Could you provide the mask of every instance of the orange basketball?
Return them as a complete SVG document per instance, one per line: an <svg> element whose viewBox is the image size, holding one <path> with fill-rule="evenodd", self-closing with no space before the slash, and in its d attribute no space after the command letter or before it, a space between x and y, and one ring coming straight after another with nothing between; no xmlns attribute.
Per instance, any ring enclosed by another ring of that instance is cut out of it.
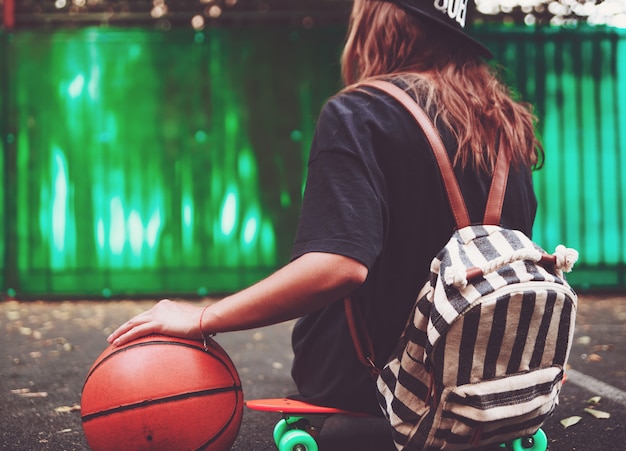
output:
<svg viewBox="0 0 626 451"><path fill-rule="evenodd" d="M207 352L201 342L152 334L119 347L109 346L96 360L89 371L82 391L81 414L83 429L89 445L94 451L107 450L228 450L234 442L241 424L243 409L243 394L240 380L235 367L228 355L215 341L209 339Z"/></svg>

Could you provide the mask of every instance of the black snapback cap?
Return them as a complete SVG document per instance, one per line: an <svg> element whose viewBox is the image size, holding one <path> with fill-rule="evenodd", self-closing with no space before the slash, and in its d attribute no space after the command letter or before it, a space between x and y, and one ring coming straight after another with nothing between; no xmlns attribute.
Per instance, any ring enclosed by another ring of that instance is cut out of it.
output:
<svg viewBox="0 0 626 451"><path fill-rule="evenodd" d="M492 52L485 46L473 37L466 33L465 28L468 18L473 16L475 12L475 0L382 0L394 3L410 13L416 14L431 21L443 26L448 30L453 32L470 42L474 46L481 56L489 59L493 58Z"/></svg>

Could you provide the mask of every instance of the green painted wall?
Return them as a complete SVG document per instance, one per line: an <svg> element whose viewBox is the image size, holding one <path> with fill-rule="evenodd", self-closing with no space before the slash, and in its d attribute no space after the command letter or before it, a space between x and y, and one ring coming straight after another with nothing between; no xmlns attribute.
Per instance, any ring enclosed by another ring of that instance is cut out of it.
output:
<svg viewBox="0 0 626 451"><path fill-rule="evenodd" d="M299 29L267 27L239 29L209 29L198 33L182 30L165 32L130 29L84 28L71 31L24 31L0 35L0 129L2 133L0 224L1 285L6 293L20 297L115 296L228 292L253 282L287 261L298 215L308 152L317 115L324 100L340 86L338 59L344 31L338 28ZM534 238L550 252L560 241L581 250L581 266L570 279L580 287L625 287L626 242L621 231L625 220L626 169L625 138L626 112L617 99L626 99L624 90L626 37L614 31L562 31L478 30L510 72L511 83L523 98L536 106L547 154L546 167L535 176L540 205Z"/></svg>

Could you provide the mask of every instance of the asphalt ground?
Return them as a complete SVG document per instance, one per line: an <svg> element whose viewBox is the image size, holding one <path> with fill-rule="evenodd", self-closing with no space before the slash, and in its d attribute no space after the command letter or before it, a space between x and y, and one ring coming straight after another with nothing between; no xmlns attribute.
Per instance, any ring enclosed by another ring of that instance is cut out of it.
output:
<svg viewBox="0 0 626 451"><path fill-rule="evenodd" d="M6 300L0 302L0 450L89 450L81 425L80 414L81 391L88 369L107 344L104 338L121 322L152 305L155 301L99 301L21 302ZM562 389L560 406L544 426L552 451L590 450L621 451L626 449L626 295L604 294L588 295L580 295L575 339L569 362L568 380ZM291 361L290 334L293 323L289 322L265 328L219 335L215 339L228 352L238 369L246 399L283 396L296 392L289 374ZM327 421L321 437L322 449L364 450L381 451L386 438L384 424L377 420L334 417ZM244 410L243 422L232 450L242 451L275 449L271 432L279 415ZM566 427L560 422L579 416L577 424ZM598 412L604 412L608 418L597 418Z"/></svg>

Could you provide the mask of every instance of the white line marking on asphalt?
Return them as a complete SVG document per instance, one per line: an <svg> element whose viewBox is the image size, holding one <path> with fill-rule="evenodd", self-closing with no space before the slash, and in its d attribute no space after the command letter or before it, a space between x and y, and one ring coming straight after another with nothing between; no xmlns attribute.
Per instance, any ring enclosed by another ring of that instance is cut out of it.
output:
<svg viewBox="0 0 626 451"><path fill-rule="evenodd" d="M609 399L622 405L626 406L626 392L606 383L587 375L570 368L566 370L567 378L567 383L572 383L577 386L591 392L595 395L598 395Z"/></svg>

